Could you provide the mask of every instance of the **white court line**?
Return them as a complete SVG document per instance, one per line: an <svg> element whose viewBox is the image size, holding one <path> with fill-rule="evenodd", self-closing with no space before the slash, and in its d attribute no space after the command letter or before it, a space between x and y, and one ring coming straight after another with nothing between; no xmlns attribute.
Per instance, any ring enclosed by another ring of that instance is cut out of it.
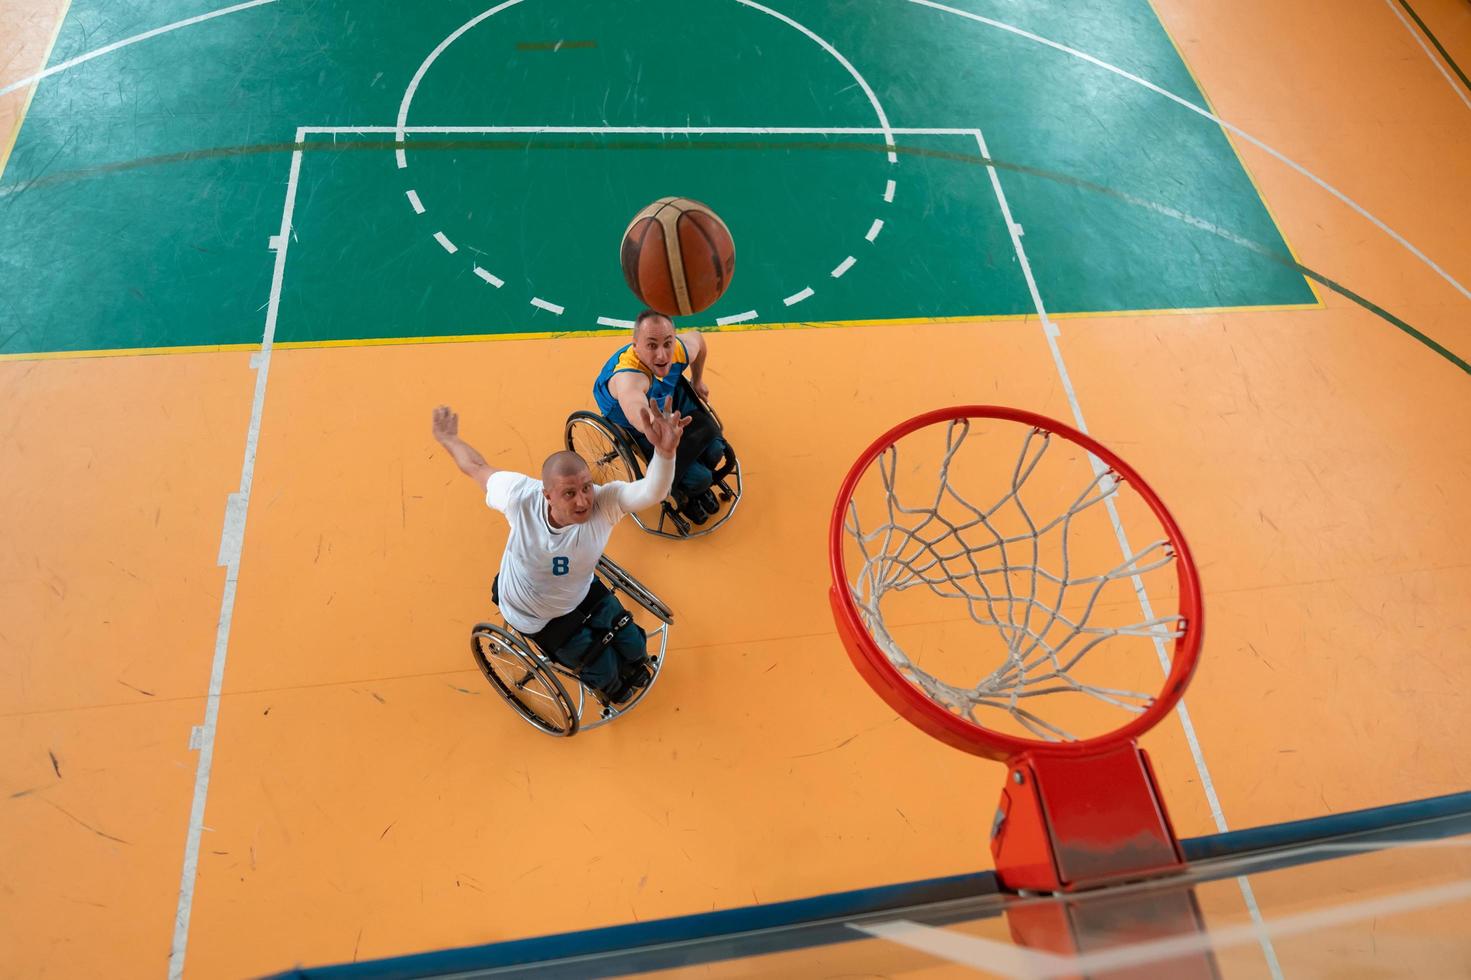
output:
<svg viewBox="0 0 1471 980"><path fill-rule="evenodd" d="M1057 342L1058 331L1048 315L1022 243L1021 226L1013 216L995 166L986 165L986 169L1036 311L1057 372L1078 429L1087 434L1088 428L1069 373ZM1218 832L1225 832L1228 827L1183 696L1174 709L1181 723ZM1127 560L1133 553L1111 496L1105 502L1120 546ZM1244 878L1238 878L1238 883L1253 921L1260 922L1260 913L1250 883ZM1148 596L1141 579L1136 574L1133 578L1136 594L1146 619L1154 618ZM1263 950L1274 978L1281 980L1282 975L1269 940L1262 938ZM992 157L981 130L976 130L974 134L981 155L989 161ZM1155 644L1164 672L1168 674L1170 665L1161 642L1156 639ZM1089 453L1089 459L1096 475L1102 467L1102 462Z"/></svg>
<svg viewBox="0 0 1471 980"><path fill-rule="evenodd" d="M869 229L865 236L866 240L871 243L875 240L883 227L884 223L882 219L875 219Z"/></svg>
<svg viewBox="0 0 1471 980"><path fill-rule="evenodd" d="M1471 291L1405 238L1338 189L1276 149L1206 109L1143 78L1086 53L1008 24L941 4L932 0L907 0L907 2L964 18L1005 31L1087 62L1148 89L1208 119L1261 149L1322 188L1388 235L1439 275L1465 297L1471 300Z"/></svg>
<svg viewBox="0 0 1471 980"><path fill-rule="evenodd" d="M396 135L396 141L402 144L406 131L407 116L414 96L424 76L437 58L456 40L476 25L505 9L519 4L523 0L507 0L502 3L483 12L465 23L449 35L436 46L421 64L408 85L401 101L396 126L393 131ZM402 169L407 167L407 161L403 147L395 149L395 155L398 168Z"/></svg>
<svg viewBox="0 0 1471 980"><path fill-rule="evenodd" d="M735 0L740 4L774 18L803 34L824 50L846 70L866 96L877 117L884 138L888 162L892 166L898 163L895 135L883 106L871 86L850 61L829 42L804 25L790 17L753 0ZM407 124L412 101L420 84L435 61L451 45L468 31L501 11L519 4L523 0L506 0L501 3L476 15L443 39L422 62L408 84L401 100L394 130L396 146L395 157L397 168L404 169L408 164L404 143L410 130Z"/></svg>
<svg viewBox="0 0 1471 980"><path fill-rule="evenodd" d="M406 134L633 134L656 135L742 134L803 135L882 135L890 146L895 135L953 136L974 137L975 129L947 127L786 127L600 126L492 126L309 126L298 129L298 143L309 135L364 135L393 133L401 141ZM830 275L838 279L855 264L856 259L849 255ZM458 248L439 231L435 236L451 255ZM872 243L885 222L879 219L870 227L867 240ZM757 315L754 310L733 319L718 320L717 325L744 321ZM891 179L886 182L885 201L892 201L896 182ZM475 273L498 287L503 283L477 267ZM411 204L417 201L417 193L409 191Z"/></svg>
<svg viewBox="0 0 1471 980"><path fill-rule="evenodd" d="M599 316L596 320L597 324L608 327L623 328L632 328L634 325L634 321L607 317L603 316Z"/></svg>
<svg viewBox="0 0 1471 980"><path fill-rule="evenodd" d="M530 301L530 304L541 309L546 310L558 316L562 315L565 311L564 307L533 296Z"/></svg>
<svg viewBox="0 0 1471 980"><path fill-rule="evenodd" d="M304 126L299 132L310 135L429 134L476 134L499 133L524 134L617 134L670 135L864 135L973 136L975 127L823 127L773 126L763 127L741 126L608 126L522 125L428 125L399 127L388 125Z"/></svg>
<svg viewBox="0 0 1471 980"><path fill-rule="evenodd" d="M757 317L758 313L755 309L728 316L717 318L717 325L725 325L739 323L751 320Z"/></svg>
<svg viewBox="0 0 1471 980"><path fill-rule="evenodd" d="M487 270L476 265L473 270L475 275L496 288L500 288L504 285L504 281Z"/></svg>
<svg viewBox="0 0 1471 980"><path fill-rule="evenodd" d="M1420 33L1405 15L1398 5L1394 0L1384 0L1419 46L1459 98L1467 107L1471 110L1471 98L1464 89L1448 71L1438 56L1425 42Z"/></svg>
<svg viewBox="0 0 1471 980"><path fill-rule="evenodd" d="M0 88L1 96L127 46L179 29L244 10L276 2L276 0L248 0L250 1L175 22L113 43L50 67L36 74L22 78Z"/></svg>
<svg viewBox="0 0 1471 980"><path fill-rule="evenodd" d="M1280 939L1327 930L1373 919L1410 913L1422 909L1443 907L1471 899L1471 880L1458 882L1246 924L1130 944L1069 956L1028 949L971 935L902 920L870 924L848 923L851 929L915 949L956 964L1027 978L1100 975L1144 966L1192 954L1246 945L1262 936Z"/></svg>
<svg viewBox="0 0 1471 980"><path fill-rule="evenodd" d="M178 980L183 974L205 810L212 765L226 658L239 576L241 555L252 488L264 404L288 249L292 238L292 222L303 151L293 151L279 233L273 240L276 254L261 349L251 360L257 375L243 459L239 492L229 495L218 560L227 569L217 625L217 632L188 829L169 963L169 980ZM297 143L302 142L302 134L298 132Z"/></svg>
<svg viewBox="0 0 1471 980"><path fill-rule="evenodd" d="M450 254L454 254L458 251L458 247L441 231L436 231L433 236L438 243Z"/></svg>
<svg viewBox="0 0 1471 980"><path fill-rule="evenodd" d="M416 214L423 214L425 209L415 189L410 189L405 193Z"/></svg>
<svg viewBox="0 0 1471 980"><path fill-rule="evenodd" d="M874 127L689 127L561 127L503 127L499 125L456 125L456 127L403 127L404 134L454 134L458 132L514 132L520 134L723 135L882 135L955 135L968 138L975 134L975 127L892 127L885 129ZM397 134L399 127L382 127L378 125L360 125L360 127L302 127L301 131L308 135L342 135Z"/></svg>
<svg viewBox="0 0 1471 980"><path fill-rule="evenodd" d="M506 0L465 22L436 46L421 64L407 86L400 104L396 125L393 129L397 142L402 143L406 134L417 131L407 125L408 114L417 89L431 66L447 48L471 29L499 12L519 4L523 0ZM850 61L828 42L805 26L785 15L752 0L735 0L743 5L779 20L800 32L819 45L845 68L866 95L876 114L888 146L894 146L894 133L882 105L871 87ZM408 167L404 148L400 146L395 151L397 165L400 169ZM890 164L897 164L897 155L891 148L887 155Z"/></svg>
<svg viewBox="0 0 1471 980"><path fill-rule="evenodd" d="M789 307L806 299L814 295L814 290L810 287L806 287L797 293L787 297L783 301L785 305Z"/></svg>
<svg viewBox="0 0 1471 980"><path fill-rule="evenodd" d="M805 26L785 15L752 0L735 0L743 5L767 14L787 24L802 33L820 46L842 65L853 78L868 99L880 123L888 146L895 146L894 133L891 127L885 110L871 87L849 60L827 41ZM897 156L894 150L890 149L887 154L889 164L897 164Z"/></svg>

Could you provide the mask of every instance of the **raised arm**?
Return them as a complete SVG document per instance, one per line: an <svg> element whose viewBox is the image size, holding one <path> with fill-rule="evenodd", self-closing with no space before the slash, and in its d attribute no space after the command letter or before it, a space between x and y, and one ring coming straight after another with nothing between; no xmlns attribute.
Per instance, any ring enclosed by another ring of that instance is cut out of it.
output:
<svg viewBox="0 0 1471 980"><path fill-rule="evenodd" d="M709 390L703 379L708 349L708 344L703 334L692 331L678 335L690 359L690 383L701 399L709 400Z"/></svg>
<svg viewBox="0 0 1471 980"><path fill-rule="evenodd" d="M459 468L463 472L484 489L489 478L500 470L489 465L480 453L458 436L458 415L447 406L439 406L433 412L432 429L435 439L446 448Z"/></svg>
<svg viewBox="0 0 1471 980"><path fill-rule="evenodd" d="M609 379L608 390L617 400L625 415L633 426L652 442L652 437L643 417L647 414L649 405L648 394L650 383L648 377L641 372L629 370L616 373Z"/></svg>
<svg viewBox="0 0 1471 980"><path fill-rule="evenodd" d="M668 496L673 480L675 454L684 429L692 419L672 409L672 399L667 396L661 409L651 398L640 406L638 417L655 448L655 453L645 476L639 481L622 485L619 489L618 504L625 513L635 512L654 505Z"/></svg>

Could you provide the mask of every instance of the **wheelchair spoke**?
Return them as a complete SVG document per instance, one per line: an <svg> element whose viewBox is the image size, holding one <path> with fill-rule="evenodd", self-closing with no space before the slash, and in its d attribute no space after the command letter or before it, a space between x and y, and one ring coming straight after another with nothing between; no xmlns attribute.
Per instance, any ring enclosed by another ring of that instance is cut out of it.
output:
<svg viewBox="0 0 1471 980"><path fill-rule="evenodd" d="M507 668L508 672L520 668L524 669L524 664L520 659L497 651L492 651L489 656L499 663Z"/></svg>
<svg viewBox="0 0 1471 980"><path fill-rule="evenodd" d="M633 480L638 478L624 448L607 421L592 413L580 412L574 414L568 421L566 428L566 446L587 462L596 482L603 483L615 480Z"/></svg>
<svg viewBox="0 0 1471 980"><path fill-rule="evenodd" d="M549 693L543 687L542 691L527 689L525 693L555 704L560 704L560 699Z"/></svg>
<svg viewBox="0 0 1471 980"><path fill-rule="evenodd" d="M472 634L472 648L482 671L495 689L526 721L547 734L567 736L577 733L580 721L580 704L574 704L550 667L523 638L506 628L482 623Z"/></svg>

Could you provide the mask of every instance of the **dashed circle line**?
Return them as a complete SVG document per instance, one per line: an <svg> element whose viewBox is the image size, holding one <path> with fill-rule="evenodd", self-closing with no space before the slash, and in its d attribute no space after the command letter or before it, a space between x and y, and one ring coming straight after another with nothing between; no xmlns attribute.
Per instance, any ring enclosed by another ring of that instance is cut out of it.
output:
<svg viewBox="0 0 1471 980"><path fill-rule="evenodd" d="M797 292L782 299L785 307L791 307L815 295L814 287L807 286ZM755 318L758 314L754 309L729 317L717 318L717 325L724 325L742 322ZM830 274L833 279L841 278L857 261L854 256L848 255ZM875 218L865 238L869 243L873 243L884 226L884 219ZM883 199L886 204L892 203L896 189L896 181L890 178L886 183Z"/></svg>
<svg viewBox="0 0 1471 980"><path fill-rule="evenodd" d="M756 309L717 318L717 326L733 325L755 319L760 315ZM565 306L532 295L529 305L559 316L565 314ZM784 306L789 308L814 296L816 291L809 285L783 299ZM504 280L475 263L472 268L474 274L498 290L504 285ZM595 321L601 326L632 329L633 321L599 315ZM408 189L405 195L416 214L423 215L428 211L416 189ZM431 235L448 254L454 255L460 248L439 229ZM831 278L839 279L856 264L857 259L849 254L830 274ZM874 218L865 236L866 242L874 243L885 224L884 218ZM897 185L895 179L887 179L883 198L885 204L893 203Z"/></svg>
<svg viewBox="0 0 1471 980"><path fill-rule="evenodd" d="M451 45L472 28L503 10L518 4L523 0L505 0L468 20L440 42L423 61L407 86L400 104L397 122L395 158L398 169L407 169L408 162L405 150L408 114L416 91L434 62ZM805 35L835 59L852 76L871 104L885 135L888 161L891 166L898 165L895 141L887 115L875 92L849 60L830 43L799 22L754 0L735 0L740 4L771 16ZM717 319L718 326L755 320L759 313L754 309ZM566 307L533 295L529 305L562 316ZM475 263L473 273L495 288L502 288L504 280ZM806 300L816 293L810 285L783 299L784 306L790 307ZM439 229L432 235L448 254L454 255L460 248ZM407 189L406 197L418 216L427 212L416 189ZM830 273L833 279L841 278L857 261L851 254ZM875 218L865 236L868 243L873 243L884 226L883 218ZM606 326L631 327L633 322L599 315L597 323ZM886 204L893 202L897 182L892 178L887 180L883 199Z"/></svg>

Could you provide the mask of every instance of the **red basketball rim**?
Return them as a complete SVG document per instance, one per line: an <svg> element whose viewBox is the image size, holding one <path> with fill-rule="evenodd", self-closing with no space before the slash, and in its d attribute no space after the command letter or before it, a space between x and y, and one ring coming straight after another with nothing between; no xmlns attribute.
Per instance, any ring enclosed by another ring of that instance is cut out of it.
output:
<svg viewBox="0 0 1471 980"><path fill-rule="evenodd" d="M829 538L831 582L830 599L837 628L859 673L892 708L926 733L962 751L1002 761L1028 751L1043 751L1076 756L1088 754L1135 739L1160 722L1181 698L1195 669L1203 634L1203 605L1195 566L1181 529L1158 496L1131 466L1092 437L1060 422L1032 412L1000 406L969 405L933 410L897 425L874 441L854 463L841 486L831 517ZM1179 615L1185 626L1181 636L1176 638L1170 671L1155 701L1132 721L1108 733L1081 740L1054 742L1025 738L992 730L947 711L908 681L889 660L864 625L851 593L844 559L845 519L851 497L867 469L886 449L914 431L961 418L988 418L1006 420L1049 431L1093 453L1143 498L1164 529L1176 556L1175 567L1179 582Z"/></svg>

